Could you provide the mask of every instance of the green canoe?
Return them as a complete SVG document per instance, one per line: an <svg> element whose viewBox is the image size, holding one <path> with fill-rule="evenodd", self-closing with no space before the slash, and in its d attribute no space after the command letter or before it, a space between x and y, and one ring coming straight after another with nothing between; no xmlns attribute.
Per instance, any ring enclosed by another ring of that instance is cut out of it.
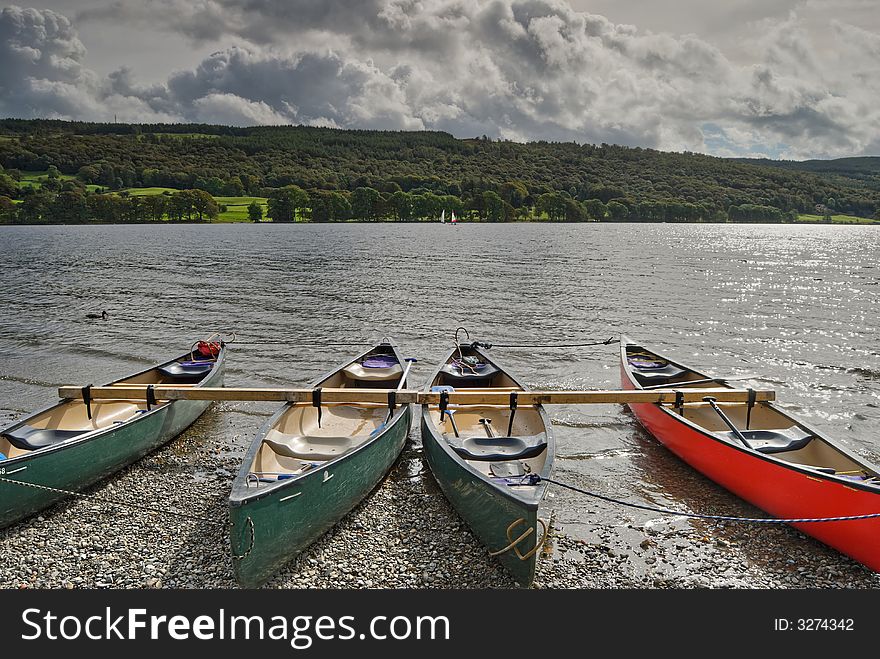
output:
<svg viewBox="0 0 880 659"><path fill-rule="evenodd" d="M288 403L272 416L259 432L246 455L241 469L234 482L229 502L232 527L230 536L234 572L239 583L247 588L264 584L281 567L299 554L356 506L382 480L399 456L408 436L411 418L410 405L391 407L380 404L331 404L321 405ZM314 388L362 388L395 389L405 386L404 360L389 340L375 346L310 384Z"/></svg>
<svg viewBox="0 0 880 659"><path fill-rule="evenodd" d="M5 527L31 515L65 498L67 494L35 486L77 491L116 472L179 435L210 406L211 401L157 401L148 408L145 402L100 399L87 405L81 400L67 398L0 430L0 466L0 527ZM225 350L222 346L215 358L199 360L189 353L106 385L147 384L180 384L215 387L223 385Z"/></svg>
<svg viewBox="0 0 880 659"><path fill-rule="evenodd" d="M546 483L530 484L529 475L534 474L549 477L553 464L555 445L550 419L542 406L517 406L511 423L512 405L451 405L443 414L437 405L423 405L421 411L421 430L425 457L435 478L443 492L474 533L521 586L529 587L534 579L537 559L547 530L537 515L546 490ZM458 346L449 352L425 386L426 391L454 391L519 392L527 389L479 348L474 346Z"/></svg>

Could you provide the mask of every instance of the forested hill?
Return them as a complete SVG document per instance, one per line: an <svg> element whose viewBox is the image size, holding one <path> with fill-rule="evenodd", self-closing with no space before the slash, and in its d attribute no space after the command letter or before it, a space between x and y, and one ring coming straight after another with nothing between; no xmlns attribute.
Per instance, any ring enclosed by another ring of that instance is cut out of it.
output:
<svg viewBox="0 0 880 659"><path fill-rule="evenodd" d="M791 161L785 160L751 159L742 159L738 161L749 164L774 167L794 171L800 171L820 174L833 181L844 183L853 183L864 186L875 191L880 190L880 157L865 156L824 160Z"/></svg>
<svg viewBox="0 0 880 659"><path fill-rule="evenodd" d="M417 219L447 206L473 219L504 220L515 219L681 221L788 221L803 213L847 214L871 219L879 211L880 191L876 169L867 168L861 177L810 165L725 159L690 153L668 153L648 149L544 142L521 143L478 139L458 139L442 132L383 132L304 127L235 127L200 125L133 125L0 119L0 200L23 202L21 185L10 191L10 180L20 180L28 173L58 169L68 188L85 196L148 187L206 191L214 196L253 195L272 199L277 190L296 188L300 208L322 208L312 219ZM294 209L292 218L305 217Z"/></svg>

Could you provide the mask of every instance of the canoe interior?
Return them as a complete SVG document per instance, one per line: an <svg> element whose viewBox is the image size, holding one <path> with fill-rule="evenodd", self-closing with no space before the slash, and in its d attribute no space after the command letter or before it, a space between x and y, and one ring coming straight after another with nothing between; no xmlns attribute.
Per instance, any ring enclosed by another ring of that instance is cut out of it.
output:
<svg viewBox="0 0 880 659"><path fill-rule="evenodd" d="M533 486L513 484L524 474L542 474L545 468L548 456L548 433L544 418L537 406L517 406L512 427L510 427L511 410L509 405L450 405L453 415L445 414L442 422L438 405L428 405L424 415L442 439L451 445L461 444L471 438L479 439L484 445L491 445L490 433L496 435L501 446L507 443L507 438L526 438L529 444L545 446L540 453L532 457L511 459L471 460L453 452L455 458L468 465L488 481L503 487L512 494L527 495L540 491ZM451 386L457 391L500 391L505 392L524 391L523 387L503 370L497 369L487 378L474 377L475 382L471 386L462 375L460 364L462 358L471 358L483 363L490 364L482 354L467 346L461 346L446 361L432 381L428 389L439 386ZM479 370L473 371L465 365L464 373L479 377Z"/></svg>
<svg viewBox="0 0 880 659"><path fill-rule="evenodd" d="M727 417L745 437L750 449L780 461L812 468L850 480L870 485L880 485L880 479L873 467L842 450L814 430L788 415L770 403L756 403L749 416L747 402L737 403L716 403ZM687 384L695 381L706 380L709 376L672 361L641 346L629 344L624 347L627 368L631 378L638 388L663 384L673 388L689 388L734 387L724 381ZM666 410L727 442L742 447L743 443L731 430L716 411L707 403L687 403L681 416L672 404L662 405Z"/></svg>
<svg viewBox="0 0 880 659"><path fill-rule="evenodd" d="M5 429L0 437L0 452L7 460L31 453L38 449L28 449L13 445L5 433L29 428L54 431L70 431L70 435L65 437L64 441L72 441L87 433L106 429L126 422L147 411L145 402L106 399L102 399L91 403L91 418L89 418L86 405L82 400L66 400L23 419ZM210 375L211 369L199 375L171 375L161 372L171 367L172 372L179 364L193 363L189 352L175 359L134 375L113 382L106 386L138 384L172 384L182 386L195 386ZM158 400L153 409L169 404L169 401ZM203 360L206 369L214 364L213 360Z"/></svg>
<svg viewBox="0 0 880 659"><path fill-rule="evenodd" d="M287 404L265 433L249 469L248 484L270 483L304 474L313 469L350 453L380 434L385 427L389 409L385 404L322 404L320 426L317 408L310 403ZM391 344L382 344L370 350L312 385L316 387L339 388L369 388L392 389L400 387L404 369ZM376 361L385 362L388 366L364 366Z"/></svg>

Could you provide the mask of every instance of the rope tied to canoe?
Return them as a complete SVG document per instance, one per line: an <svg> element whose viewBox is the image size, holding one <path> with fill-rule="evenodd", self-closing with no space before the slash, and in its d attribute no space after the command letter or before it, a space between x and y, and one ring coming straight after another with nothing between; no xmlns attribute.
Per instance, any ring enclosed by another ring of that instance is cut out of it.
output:
<svg viewBox="0 0 880 659"><path fill-rule="evenodd" d="M243 554L236 554L232 548L230 542L230 556L232 560L237 561L244 560L249 556L255 545L255 527L251 517L247 516L244 523L248 526L249 532L249 543L248 547Z"/></svg>
<svg viewBox="0 0 880 659"><path fill-rule="evenodd" d="M239 345L283 346L288 346L295 345L298 347L350 347L361 348L368 343L368 341L348 342L304 342L294 339L287 341L244 341L238 340L235 342Z"/></svg>
<svg viewBox="0 0 880 659"><path fill-rule="evenodd" d="M488 349L497 348L509 348L513 349L522 348L536 348L557 349L586 347L606 345L610 345L614 343L619 343L620 339L615 339L613 336L605 340L600 340L583 343L573 343L565 344L561 343L555 344L516 344L494 343L475 341L471 343L471 347Z"/></svg>
<svg viewBox="0 0 880 659"><path fill-rule="evenodd" d="M493 557L501 555L513 549L516 556L522 561L528 560L543 546L547 539L548 527L546 523L539 517L536 521L542 526L542 535L539 541L536 542L533 548L524 554L520 550L518 545L528 537L534 533L534 528L530 527L517 537L513 539L513 530L518 526L526 522L525 518L521 517L512 522L507 528L506 533L509 544L503 548L499 550L489 552L489 556Z"/></svg>
<svg viewBox="0 0 880 659"><path fill-rule="evenodd" d="M536 485L543 482L555 485L600 500L622 506L665 515L722 522L736 522L766 524L797 524L854 521L880 518L880 512L857 515L809 518L756 518L722 515L705 514L674 510L662 507L647 505L619 499L581 488L553 479L534 474L524 476L521 484Z"/></svg>
<svg viewBox="0 0 880 659"><path fill-rule="evenodd" d="M180 511L159 508L147 505L128 502L75 491L58 488L40 484L3 477L0 477L0 481L25 487L97 501L113 506L122 507L161 514L167 516L194 520L208 523L212 525L219 525L216 520Z"/></svg>
<svg viewBox="0 0 880 659"><path fill-rule="evenodd" d="M461 358L460 347L466 345L475 348L491 349L496 348L536 348L559 349L610 345L619 342L619 338L610 337L604 340L593 340L588 342L578 343L519 344L507 343L496 343L481 341L472 341L468 343L461 343L458 339L458 333L463 331L466 336L466 342L471 340L466 328L460 328L456 329L455 344ZM293 339L286 341L241 340L236 339L236 344L241 345L287 346L294 345L304 347L362 347L369 343L376 343L371 340L361 340L352 342L320 341L308 340L304 341Z"/></svg>
<svg viewBox="0 0 880 659"><path fill-rule="evenodd" d="M227 520L221 521L177 510L161 508L80 492L9 478L5 476L0 476L0 482L8 483L39 490L46 491L103 503L112 506L133 509L181 519L187 519L202 522L213 527L224 527L231 528L231 523ZM236 555L230 547L229 556L234 560L242 560L250 554L255 544L255 533L253 521L248 516L245 522L249 525L250 541L248 549L241 555Z"/></svg>

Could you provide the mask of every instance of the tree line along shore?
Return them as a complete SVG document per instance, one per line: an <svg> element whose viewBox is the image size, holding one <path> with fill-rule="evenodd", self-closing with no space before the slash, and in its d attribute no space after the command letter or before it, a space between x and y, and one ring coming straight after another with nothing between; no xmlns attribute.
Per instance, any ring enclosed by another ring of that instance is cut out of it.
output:
<svg viewBox="0 0 880 659"><path fill-rule="evenodd" d="M0 120L0 224L191 222L254 222L437 221L442 212L473 222L545 221L550 222L687 222L786 223L795 222L872 223L880 219L880 159L858 159L858 166L846 167L833 160L824 172L813 161L801 171L794 162L746 162L686 153L665 153L648 149L541 142L524 144L480 139L460 141L444 133L361 131L291 127L233 128L224 126L96 124L39 120Z"/></svg>

